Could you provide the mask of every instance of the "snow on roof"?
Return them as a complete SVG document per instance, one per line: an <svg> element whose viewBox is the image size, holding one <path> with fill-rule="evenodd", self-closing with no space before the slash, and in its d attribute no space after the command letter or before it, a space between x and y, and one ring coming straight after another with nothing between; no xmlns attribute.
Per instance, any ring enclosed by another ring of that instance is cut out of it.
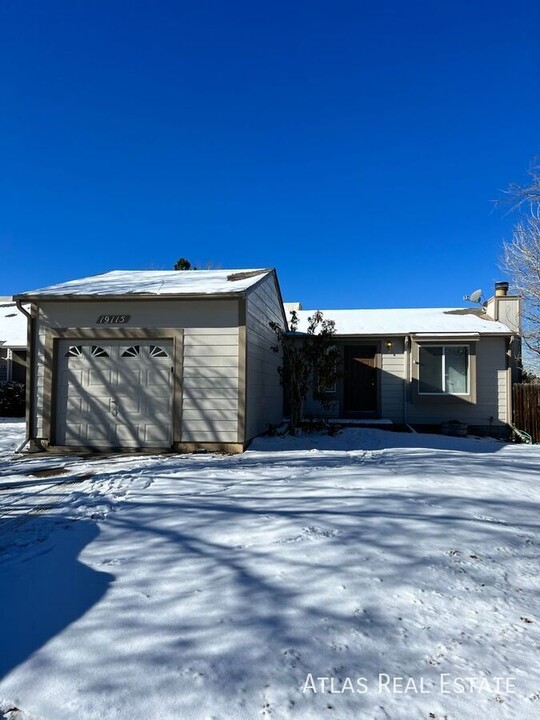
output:
<svg viewBox="0 0 540 720"><path fill-rule="evenodd" d="M33 291L23 293L15 297L42 297L104 295L201 295L241 293L257 282L265 274L270 273L271 269L213 270L161 271L143 271L119 270L53 285Z"/></svg>
<svg viewBox="0 0 540 720"><path fill-rule="evenodd" d="M410 308L406 309L380 309L322 310L324 319L335 320L337 335L394 335L417 334L437 335L460 334L511 334L511 330L502 323L495 321L483 312L472 308ZM298 312L299 322L298 331L306 332L309 318L315 311L303 311Z"/></svg>
<svg viewBox="0 0 540 720"><path fill-rule="evenodd" d="M0 305L0 346L14 348L25 348L27 344L27 319L25 315L19 311L15 303L11 302L2 302Z"/></svg>

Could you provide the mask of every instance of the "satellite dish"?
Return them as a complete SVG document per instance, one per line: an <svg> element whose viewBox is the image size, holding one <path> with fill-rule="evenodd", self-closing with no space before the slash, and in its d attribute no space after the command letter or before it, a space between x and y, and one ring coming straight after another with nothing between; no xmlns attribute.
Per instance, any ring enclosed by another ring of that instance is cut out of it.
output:
<svg viewBox="0 0 540 720"><path fill-rule="evenodd" d="M469 295L465 295L463 299L470 302L477 303L481 303L482 301L482 289L478 289Z"/></svg>

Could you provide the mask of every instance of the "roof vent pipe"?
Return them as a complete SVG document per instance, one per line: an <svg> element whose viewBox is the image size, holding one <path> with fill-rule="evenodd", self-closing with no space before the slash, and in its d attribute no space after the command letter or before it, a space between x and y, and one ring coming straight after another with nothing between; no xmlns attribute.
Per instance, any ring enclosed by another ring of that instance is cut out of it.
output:
<svg viewBox="0 0 540 720"><path fill-rule="evenodd" d="M505 281L500 281L502 282L496 282L495 285L495 295L496 297L500 297L507 296L508 294L509 287L509 283Z"/></svg>

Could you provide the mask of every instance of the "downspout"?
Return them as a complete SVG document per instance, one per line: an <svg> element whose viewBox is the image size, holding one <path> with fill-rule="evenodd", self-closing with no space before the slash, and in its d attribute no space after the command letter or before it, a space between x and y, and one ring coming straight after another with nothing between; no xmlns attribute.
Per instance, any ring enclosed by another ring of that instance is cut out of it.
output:
<svg viewBox="0 0 540 720"><path fill-rule="evenodd" d="M405 336L404 341L404 372L403 395L403 421L404 425L408 425L407 410L407 398L410 381L410 336Z"/></svg>
<svg viewBox="0 0 540 720"><path fill-rule="evenodd" d="M513 345L516 337L513 334L507 342L506 357L507 366L506 371L506 390L507 394L506 401L506 421L508 426L513 427L514 425L513 389L514 379L514 361L513 363L514 350Z"/></svg>
<svg viewBox="0 0 540 720"><path fill-rule="evenodd" d="M27 342L28 348L26 374L26 436L22 443L16 448L15 453L19 453L31 441L34 419L34 358L35 354L34 331L35 321L33 315L26 310L23 306L21 300L15 300L16 305L18 310L27 317L28 321L27 330Z"/></svg>

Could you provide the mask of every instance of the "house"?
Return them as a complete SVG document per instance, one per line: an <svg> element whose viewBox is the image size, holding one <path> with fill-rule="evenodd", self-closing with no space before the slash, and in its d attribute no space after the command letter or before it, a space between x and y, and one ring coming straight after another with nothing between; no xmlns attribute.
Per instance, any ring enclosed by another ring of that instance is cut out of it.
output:
<svg viewBox="0 0 540 720"><path fill-rule="evenodd" d="M19 309L10 296L0 296L0 383L9 382L24 383L26 374L27 336L27 318Z"/></svg>
<svg viewBox="0 0 540 720"><path fill-rule="evenodd" d="M169 448L188 452L197 448L241 452L253 437L265 431L268 425L283 421L282 392L277 370L281 358L271 349L276 339L269 326L270 320L287 327L277 275L273 269L246 270L156 271L117 271L77 280L14 296L16 301L30 306L30 362L27 431L30 448Z"/></svg>
<svg viewBox="0 0 540 720"><path fill-rule="evenodd" d="M200 448L241 453L252 438L283 420L283 395L278 373L281 357L271 349L276 339L268 324L273 321L285 329L290 310L298 311L300 333L306 330L310 313L294 303L283 304L275 269L188 271L115 271L18 295L13 299L31 316L27 430L31 448L151 448L190 451ZM521 298L508 295L508 283L498 283L494 296L480 307L450 308L323 310L324 317L335 321L343 371L334 387L322 388L327 400L325 409L313 396L306 399L305 416L410 425L420 429L439 428L442 422L457 421L480 433L506 435L512 423L512 383L519 379Z"/></svg>
<svg viewBox="0 0 540 720"><path fill-rule="evenodd" d="M441 423L456 420L479 433L506 435L512 423L512 383L519 380L521 348L520 329L521 302L519 297L508 295L508 283L496 283L495 295L481 307L451 308L323 310L323 316L336 322L336 340L342 355L342 376L333 388L322 388L329 406L325 408L311 396L307 399L304 409L305 416L321 416L368 421L389 421L400 424L409 424L419 429L439 428ZM300 304L286 304L287 311L296 310L299 318L298 332L305 331L312 311L302 310Z"/></svg>

